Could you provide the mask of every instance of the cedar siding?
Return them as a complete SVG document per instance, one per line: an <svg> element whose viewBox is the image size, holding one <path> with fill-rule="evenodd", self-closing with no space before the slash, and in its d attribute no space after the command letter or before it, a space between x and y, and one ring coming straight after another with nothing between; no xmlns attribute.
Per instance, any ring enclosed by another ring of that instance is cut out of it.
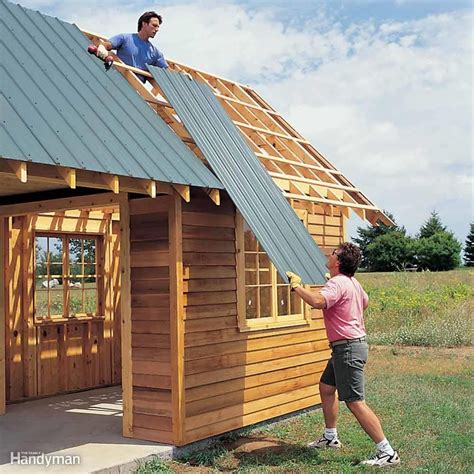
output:
<svg viewBox="0 0 474 474"><path fill-rule="evenodd" d="M147 198L130 201L130 257L131 279L132 385L133 437L167 443L172 443L171 377L170 298L168 209L173 196L159 196L155 199Z"/></svg>

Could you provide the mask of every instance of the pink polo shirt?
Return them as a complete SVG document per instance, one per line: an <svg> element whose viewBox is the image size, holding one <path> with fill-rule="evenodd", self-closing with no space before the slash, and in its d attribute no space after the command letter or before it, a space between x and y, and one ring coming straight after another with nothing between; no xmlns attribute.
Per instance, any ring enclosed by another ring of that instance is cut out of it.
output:
<svg viewBox="0 0 474 474"><path fill-rule="evenodd" d="M326 309L323 309L323 313L328 340L332 342L343 339L353 339L365 336L366 334L363 316L363 310L367 307L369 299L367 294L363 289L359 282L353 277L349 277L342 274L338 274L330 279L320 291L326 301Z"/></svg>

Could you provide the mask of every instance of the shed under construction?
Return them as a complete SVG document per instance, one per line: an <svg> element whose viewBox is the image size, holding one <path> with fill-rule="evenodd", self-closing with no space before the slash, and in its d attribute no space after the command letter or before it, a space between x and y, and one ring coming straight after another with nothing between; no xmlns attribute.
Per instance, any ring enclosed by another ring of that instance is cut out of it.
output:
<svg viewBox="0 0 474 474"><path fill-rule="evenodd" d="M123 436L182 445L319 404L318 381L329 355L322 314L306 306L290 289L283 275L287 269L300 274L308 285L324 284L325 256L344 240L350 211L372 223L391 221L252 88L169 60L170 70L139 71L117 60L107 73L100 60L87 54L88 43L98 44L106 38L79 30L76 26L2 0L0 4L1 45L0 212L0 344L0 413L5 413L9 403L114 384L123 386ZM22 52L34 42L37 47L27 61ZM137 71L149 79L145 85L136 76Z"/></svg>

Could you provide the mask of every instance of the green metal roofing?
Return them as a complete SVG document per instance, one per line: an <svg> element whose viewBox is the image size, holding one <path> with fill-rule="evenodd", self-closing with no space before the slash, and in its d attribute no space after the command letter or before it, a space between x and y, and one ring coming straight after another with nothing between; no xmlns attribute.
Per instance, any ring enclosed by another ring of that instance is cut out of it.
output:
<svg viewBox="0 0 474 474"><path fill-rule="evenodd" d="M189 132L196 142L239 210L283 278L286 279L285 272L292 271L300 275L306 284L321 284L325 282L326 258L273 181L251 150L243 137L226 113L209 87L202 82L190 79L182 74L153 67L148 67Z"/></svg>
<svg viewBox="0 0 474 474"><path fill-rule="evenodd" d="M203 187L223 188L219 181L114 68L106 72L102 62L86 51L89 41L76 26L5 1L0 0L0 106L1 116L0 139L0 157L60 166Z"/></svg>

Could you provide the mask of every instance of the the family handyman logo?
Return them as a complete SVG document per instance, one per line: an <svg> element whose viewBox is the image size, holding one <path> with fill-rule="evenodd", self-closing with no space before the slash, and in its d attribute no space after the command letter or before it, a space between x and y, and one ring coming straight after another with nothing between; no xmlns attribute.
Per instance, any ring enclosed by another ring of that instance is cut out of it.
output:
<svg viewBox="0 0 474 474"><path fill-rule="evenodd" d="M47 454L40 452L26 452L21 451L17 452L10 452L10 464L16 465L41 466L49 467L55 465L80 465L81 459L79 455L61 455Z"/></svg>

